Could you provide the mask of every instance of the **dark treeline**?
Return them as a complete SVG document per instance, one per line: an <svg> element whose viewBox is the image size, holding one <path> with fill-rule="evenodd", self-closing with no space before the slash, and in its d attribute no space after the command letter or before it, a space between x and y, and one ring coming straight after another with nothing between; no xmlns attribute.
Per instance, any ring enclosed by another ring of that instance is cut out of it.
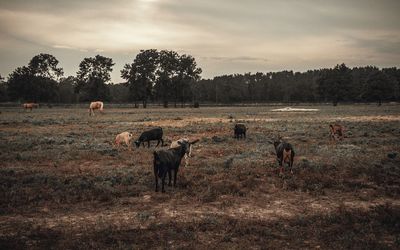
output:
<svg viewBox="0 0 400 250"><path fill-rule="evenodd" d="M400 96L400 69L394 68L385 68L380 70L376 67L370 66L364 67L348 68L344 63L331 69L326 69L310 70L306 72L299 72L287 71L250 74L252 73L219 76L209 80L201 80L196 83L196 98L202 101L210 102L225 103L247 102L251 103L258 102L331 102L335 105L339 102L377 102L399 100Z"/></svg>
<svg viewBox="0 0 400 250"><path fill-rule="evenodd" d="M110 74L113 69L114 63L112 59L100 55L83 59L79 66L79 70L75 76L64 77L63 69L58 67L58 61L54 56L47 54L40 54L32 58L28 65L17 68L5 79L0 76L0 102L13 101L28 102L74 103L100 100L118 103L133 103L137 108L140 103L145 108L149 102L161 104L167 108L171 102L175 107L179 104L190 103L220 103L224 104L241 103L298 102L330 102L336 105L340 102L376 102L380 104L385 101L400 101L400 70L394 67L381 69L372 66L349 68L344 64L337 65L333 68L312 70L305 72L286 71L263 73L250 73L218 76L211 79L201 79L201 70L192 56L184 54L180 55L174 51L149 49L140 51L131 63L127 63L121 71L121 77L125 82L116 84L112 83Z"/></svg>

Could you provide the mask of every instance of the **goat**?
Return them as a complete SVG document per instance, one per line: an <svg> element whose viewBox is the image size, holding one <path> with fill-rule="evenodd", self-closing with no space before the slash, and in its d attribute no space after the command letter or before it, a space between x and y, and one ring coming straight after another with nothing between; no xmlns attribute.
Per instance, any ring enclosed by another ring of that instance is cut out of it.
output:
<svg viewBox="0 0 400 250"><path fill-rule="evenodd" d="M293 146L290 143L284 142L279 139L279 140L273 142L274 145L278 161L280 168L280 174L284 173L283 172L283 164L286 163L288 164L291 172L293 175L293 164L295 153Z"/></svg>
<svg viewBox="0 0 400 250"><path fill-rule="evenodd" d="M155 191L158 192L158 178L160 178L162 182L162 190L163 194L165 191L164 187L165 183L165 179L168 172L169 181L167 185L171 186L171 171L174 170L174 177L173 186L176 187L176 179L180 164L182 159L185 154L189 154L191 145L197 142L198 140L192 142L186 141L178 141L179 147L171 148L166 150L162 149L154 152L154 160L153 165L154 163L155 187Z"/></svg>
<svg viewBox="0 0 400 250"><path fill-rule="evenodd" d="M241 138L246 138L246 131L247 129L245 125L241 123L237 123L236 125L235 123L234 132L234 138L240 139Z"/></svg>
<svg viewBox="0 0 400 250"><path fill-rule="evenodd" d="M158 141L156 146L156 148L159 144L161 140L161 146L164 146L164 142L162 138L163 136L163 131L161 127L157 127L144 132L143 132L135 143L136 147L139 148L141 143L142 143L143 147L145 147L144 142L148 142L148 147L150 147L150 141L152 140L156 140Z"/></svg>
<svg viewBox="0 0 400 250"><path fill-rule="evenodd" d="M192 145L199 141L198 139L197 139L190 143L189 152L184 155L185 159L185 167L187 167L189 163L189 159L191 156L192 149ZM189 139L187 138L182 138L176 141L173 141L170 146L170 148L175 148L180 147L180 145L179 143L185 142L189 143Z"/></svg>
<svg viewBox="0 0 400 250"><path fill-rule="evenodd" d="M131 150L131 147L132 133L128 132L123 132L119 134L118 134L115 139L114 145L118 147L122 144L120 143L125 143L129 150Z"/></svg>
<svg viewBox="0 0 400 250"><path fill-rule="evenodd" d="M329 125L330 131L330 136L331 140L337 140L337 136L341 141L344 137L344 127L342 125L336 124L331 124Z"/></svg>

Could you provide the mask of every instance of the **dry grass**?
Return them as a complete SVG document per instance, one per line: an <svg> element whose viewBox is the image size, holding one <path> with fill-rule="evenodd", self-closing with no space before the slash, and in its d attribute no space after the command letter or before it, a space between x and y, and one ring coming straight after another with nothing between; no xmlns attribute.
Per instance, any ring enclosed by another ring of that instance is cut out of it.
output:
<svg viewBox="0 0 400 250"><path fill-rule="evenodd" d="M32 112L9 108L0 111L0 248L203 248L210 245L222 248L368 248L398 248L400 243L400 125L400 110L398 106L332 106L317 106L318 112L272 112L273 107L253 107L178 109L107 109L105 115L87 116L87 109L37 109ZM165 194L155 193L152 169L152 148L139 148L130 152L125 149L114 149L111 143L117 134L123 131L132 131L136 137L149 126L163 126L166 140L171 141L185 136L200 139L193 152L189 167L180 169L177 189L167 186ZM279 134L293 144L296 152L294 176L287 173L279 178L272 140ZM346 127L345 141L334 143L329 141L328 123L342 123ZM244 122L249 129L247 140L233 140L233 124L237 121ZM393 160L387 156L392 152L399 154Z"/></svg>

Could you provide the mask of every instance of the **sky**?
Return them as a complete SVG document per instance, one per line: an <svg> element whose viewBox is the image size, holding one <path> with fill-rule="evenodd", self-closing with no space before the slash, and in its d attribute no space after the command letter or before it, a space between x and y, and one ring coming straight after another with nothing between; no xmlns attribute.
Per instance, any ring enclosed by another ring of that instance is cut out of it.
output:
<svg viewBox="0 0 400 250"><path fill-rule="evenodd" d="M80 62L86 57L92 57L98 54L112 58L115 64L112 74L112 82L117 83L124 81L120 78L120 71L125 63L132 63L137 53L142 49L167 49L194 56L198 65L203 70L202 78L211 78L218 75L251 72L267 72L285 70L302 71L330 67L343 62L350 67L372 65L380 67L400 67L400 0L338 0L334 1L318 0L138 0L16 0L8 1L0 0L0 75L6 78L17 67L27 65L32 57L40 53L48 53L55 56L64 70L65 76L76 75Z"/></svg>

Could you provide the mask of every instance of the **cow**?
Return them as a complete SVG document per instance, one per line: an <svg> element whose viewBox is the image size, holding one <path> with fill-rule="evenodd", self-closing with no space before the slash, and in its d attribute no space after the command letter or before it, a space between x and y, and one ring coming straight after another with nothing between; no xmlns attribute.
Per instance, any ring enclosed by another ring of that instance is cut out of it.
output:
<svg viewBox="0 0 400 250"><path fill-rule="evenodd" d="M101 113L103 112L103 108L104 106L103 102L99 101L95 101L90 103L89 112L90 117L92 115L94 116L95 115L94 111L95 109L99 109Z"/></svg>
<svg viewBox="0 0 400 250"><path fill-rule="evenodd" d="M25 110L30 109L31 112L33 108L38 108L39 106L39 104L35 103L25 103L24 102L23 107Z"/></svg>

